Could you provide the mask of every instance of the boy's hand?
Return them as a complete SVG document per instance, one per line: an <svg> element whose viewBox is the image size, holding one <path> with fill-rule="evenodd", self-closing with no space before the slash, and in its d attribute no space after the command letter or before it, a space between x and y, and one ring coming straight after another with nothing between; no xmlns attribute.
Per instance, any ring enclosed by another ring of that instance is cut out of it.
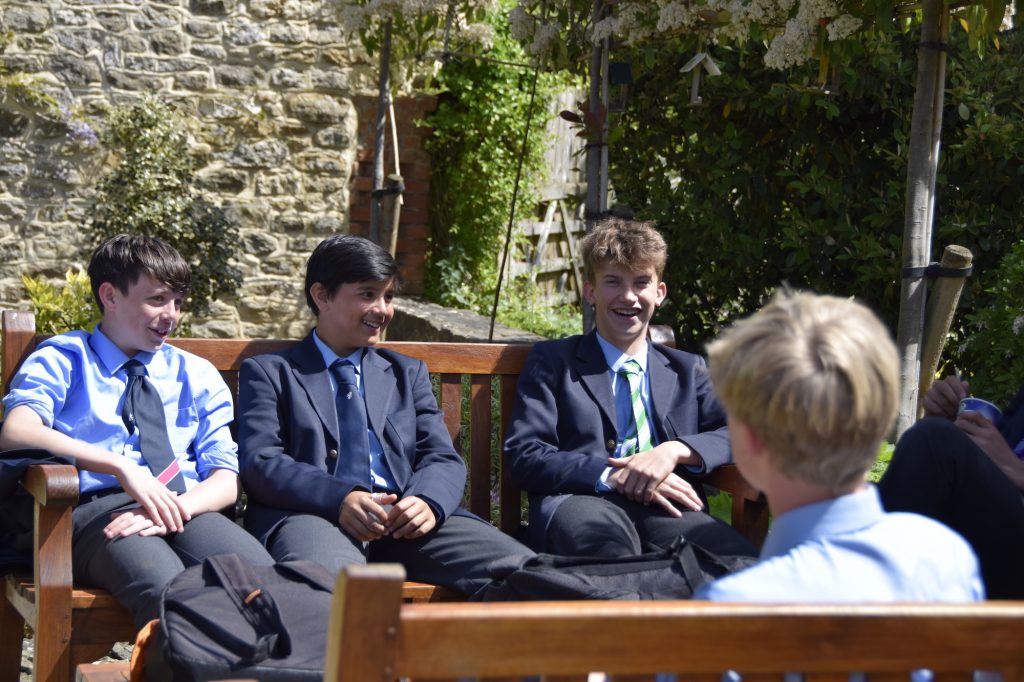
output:
<svg viewBox="0 0 1024 682"><path fill-rule="evenodd" d="M167 534L167 527L161 524L155 523L147 512L139 506L111 514L112 520L104 529L104 535L109 539L137 534L142 537L158 535L162 536Z"/></svg>
<svg viewBox="0 0 1024 682"><path fill-rule="evenodd" d="M961 414L956 418L955 425L992 459L997 466L1016 463L1017 457L1003 436L991 421L979 412L968 411Z"/></svg>
<svg viewBox="0 0 1024 682"><path fill-rule="evenodd" d="M693 511L699 511L704 508L699 496L689 482L674 473L670 473L668 477L660 484L653 498L653 502L664 508L668 515L681 518L682 514L671 502L675 502Z"/></svg>
<svg viewBox="0 0 1024 682"><path fill-rule="evenodd" d="M388 516L386 523L388 533L395 539L413 539L421 537L432 530L436 525L436 520L433 510L421 497L411 496L402 499L395 503Z"/></svg>
<svg viewBox="0 0 1024 682"><path fill-rule="evenodd" d="M183 506L177 494L166 487L147 471L134 465L130 465L121 469L117 476L122 487L144 510L156 525L164 527L167 533L180 532L184 527L184 522L190 520L191 516Z"/></svg>
<svg viewBox="0 0 1024 682"><path fill-rule="evenodd" d="M678 463L681 455L679 448L690 451L685 445L677 441L667 441L652 449L625 458L609 458L609 465L616 469L608 477L609 483L615 487L616 491L629 499L646 505L652 502L658 487L674 469Z"/></svg>
<svg viewBox="0 0 1024 682"><path fill-rule="evenodd" d="M380 505L389 505L395 503L397 496L392 494L372 493L362 490L353 490L344 499L339 516L339 526L352 537L362 542L377 540L385 535L387 531L384 524L388 517L388 512Z"/></svg>
<svg viewBox="0 0 1024 682"><path fill-rule="evenodd" d="M941 380L934 382L927 392L923 401L925 416L939 416L953 421L957 418L960 400L969 396L969 384L955 376L949 376Z"/></svg>

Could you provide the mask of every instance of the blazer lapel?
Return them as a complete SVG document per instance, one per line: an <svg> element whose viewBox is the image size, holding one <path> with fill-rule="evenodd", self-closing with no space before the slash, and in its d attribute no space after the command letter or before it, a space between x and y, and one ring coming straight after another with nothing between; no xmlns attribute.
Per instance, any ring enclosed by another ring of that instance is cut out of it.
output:
<svg viewBox="0 0 1024 682"><path fill-rule="evenodd" d="M658 427L658 439L661 443L669 436L663 419L671 410L675 402L680 383L680 377L671 369L667 360L661 353L657 351L654 345L650 343L648 355L648 370L650 377L651 400L654 424Z"/></svg>
<svg viewBox="0 0 1024 682"><path fill-rule="evenodd" d="M385 442L384 426L386 419L386 410L396 389L397 383L391 363L378 354L374 349L368 348L364 356L362 364L362 381L369 424L383 446Z"/></svg>
<svg viewBox="0 0 1024 682"><path fill-rule="evenodd" d="M311 331L305 339L291 349L289 355L293 374L297 382L307 394L311 406L321 421L326 431L333 439L334 443L339 443L339 429L333 393L323 356L313 340Z"/></svg>
<svg viewBox="0 0 1024 682"><path fill-rule="evenodd" d="M574 369L579 373L581 380L587 391L598 406L601 412L614 431L617 431L617 427L612 390L608 366L601 348L596 339L595 332L583 336L578 346Z"/></svg>

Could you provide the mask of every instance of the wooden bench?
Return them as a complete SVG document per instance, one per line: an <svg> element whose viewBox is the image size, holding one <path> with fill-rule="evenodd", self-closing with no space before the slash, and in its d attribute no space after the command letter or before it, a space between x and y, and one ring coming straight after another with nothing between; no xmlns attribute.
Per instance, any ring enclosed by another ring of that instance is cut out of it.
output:
<svg viewBox="0 0 1024 682"><path fill-rule="evenodd" d="M467 678L508 682L534 676L546 681L585 682L591 672L606 672L613 682L654 682L656 672L676 673L680 682L719 682L722 671L738 671L746 682L782 681L785 671L802 671L807 682L847 682L850 671L867 673L869 681L908 681L910 671L927 667L941 680L971 680L974 670L999 671L1005 682L1024 680L1024 649L1021 645L1024 602L992 602L962 605L750 605L684 601L642 602L572 602L401 604L402 566L379 564L346 569L338 578L330 624L325 681L453 680Z"/></svg>
<svg viewBox="0 0 1024 682"><path fill-rule="evenodd" d="M71 681L76 664L102 657L114 642L134 640L135 630L128 612L106 591L73 587L70 558L71 511L78 498L78 475L72 466L32 466L21 483L35 498L33 576L6 576L4 600L0 600L0 679L11 679L19 664L23 624L27 622L35 634L35 681ZM467 508L511 534L520 532L524 498L498 464L498 454L516 397L516 383L531 346L502 344L388 342L380 345L423 360L438 383L439 399L448 431L469 465ZM296 340L174 339L173 345L208 359L218 369L236 396L240 364L248 357L285 348ZM732 524L759 546L767 530L768 512L762 497L730 466L714 471L706 482L733 495ZM37 334L32 313L3 311L0 326L4 391L19 365L45 337ZM411 583L405 586L404 598L410 601L434 600L446 596L433 586Z"/></svg>

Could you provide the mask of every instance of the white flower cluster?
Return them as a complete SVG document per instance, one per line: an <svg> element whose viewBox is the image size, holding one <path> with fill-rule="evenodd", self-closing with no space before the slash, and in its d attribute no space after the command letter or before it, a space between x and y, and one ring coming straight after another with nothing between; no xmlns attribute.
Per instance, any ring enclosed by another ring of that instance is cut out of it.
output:
<svg viewBox="0 0 1024 682"><path fill-rule="evenodd" d="M370 29L375 23L390 19L397 19L435 15L445 20L449 11L450 0L344 0L341 9L341 25L350 32ZM489 47L493 40L493 32L490 27L483 24L467 24L464 20L467 9L482 10L489 12L497 11L500 0L458 0L456 7L456 28L466 40Z"/></svg>
<svg viewBox="0 0 1024 682"><path fill-rule="evenodd" d="M620 0L614 5L616 13L593 24L585 33L596 43L614 35L628 45L637 44L657 35L667 35L703 30L714 42L746 40L755 25L773 36L763 59L768 67L782 69L804 63L810 58L823 27L830 41L844 40L861 28L863 20L843 11L841 4L849 0ZM513 36L526 45L529 54L542 58L550 54L572 27L563 27L551 17L552 3L541 0L520 0L510 15Z"/></svg>
<svg viewBox="0 0 1024 682"><path fill-rule="evenodd" d="M854 34L862 25L862 20L849 14L842 14L831 21L826 28L829 40L833 42L845 39Z"/></svg>
<svg viewBox="0 0 1024 682"><path fill-rule="evenodd" d="M494 33L492 27L487 24L477 23L465 26L460 33L460 38L464 41L478 45L485 49L490 49L493 45Z"/></svg>

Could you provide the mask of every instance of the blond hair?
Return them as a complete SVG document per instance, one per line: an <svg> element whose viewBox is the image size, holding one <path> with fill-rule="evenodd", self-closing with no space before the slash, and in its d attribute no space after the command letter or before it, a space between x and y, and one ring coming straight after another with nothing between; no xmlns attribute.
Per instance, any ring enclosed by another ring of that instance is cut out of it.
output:
<svg viewBox="0 0 1024 682"><path fill-rule="evenodd" d="M880 444L893 425L898 405L898 356L888 331L870 309L848 298L781 291L759 311L729 328L708 347L710 374L717 393L730 417L746 423L766 445L773 465L786 476L841 492L860 482L876 458Z"/></svg>
<svg viewBox="0 0 1024 682"><path fill-rule="evenodd" d="M610 264L620 265L634 271L651 266L660 280L663 274L667 257L667 248L663 237L654 227L654 223L630 220L617 217L611 217L600 221L581 243L581 252L588 280L594 283L598 267Z"/></svg>

